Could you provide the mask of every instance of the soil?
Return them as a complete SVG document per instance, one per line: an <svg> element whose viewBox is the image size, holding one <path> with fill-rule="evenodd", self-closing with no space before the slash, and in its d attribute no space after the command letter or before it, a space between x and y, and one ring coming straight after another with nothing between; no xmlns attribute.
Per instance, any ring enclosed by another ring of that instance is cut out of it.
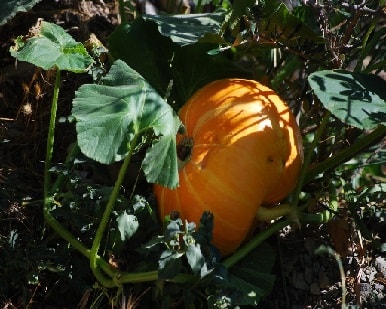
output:
<svg viewBox="0 0 386 309"><path fill-rule="evenodd" d="M25 207L27 201L41 199L44 167L42 161L45 156L45 144L54 75L50 72L46 72L24 63L16 63L8 51L17 35L26 35L39 18L61 25L77 40L83 42L89 39L91 33L95 34L100 41L105 44L109 34L119 22L117 11L117 2L113 0L98 1L74 0L56 1L44 0L28 12L19 14L0 28L0 204L0 249L3 242L8 241L11 231L17 227L23 229L26 236L34 233L34 225L42 222L40 207ZM353 308L386 308L386 256L371 248L349 219L338 217L330 225L307 225L300 228L288 227L269 240L277 252L277 261L275 267L276 280L273 292L259 304L257 308L340 308L342 301L342 278L337 262L333 256L326 253L316 254L315 250L323 245L333 248L340 253L346 284L346 303ZM89 75L64 74L62 82L59 117L64 117L69 114L74 91L81 85L90 80ZM68 146L76 139L72 124L63 123L58 126L59 131L54 156L55 161L62 161L66 155ZM0 295L0 304L5 308L21 307L17 300L23 295L21 290L19 295ZM386 243L384 219L377 222L379 242ZM28 255L29 245L24 253ZM80 299L73 302L79 303Z"/></svg>

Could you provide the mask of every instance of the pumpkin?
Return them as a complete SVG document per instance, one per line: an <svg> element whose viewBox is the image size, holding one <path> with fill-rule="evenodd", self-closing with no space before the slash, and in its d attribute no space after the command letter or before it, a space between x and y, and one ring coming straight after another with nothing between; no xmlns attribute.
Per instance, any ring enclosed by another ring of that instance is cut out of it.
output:
<svg viewBox="0 0 386 309"><path fill-rule="evenodd" d="M177 134L177 152L180 160L179 185L176 189L169 189L155 183L154 190L161 218L175 211L179 212L180 218L198 223L203 212L208 211L214 215L213 242L223 255L228 255L238 248L245 239L253 223L259 207L265 204L273 204L279 202L289 194L296 184L303 160L301 137L296 120L288 107L273 90L253 80L237 79L225 79L212 82L197 91L179 111L179 115L184 127L182 134Z"/></svg>

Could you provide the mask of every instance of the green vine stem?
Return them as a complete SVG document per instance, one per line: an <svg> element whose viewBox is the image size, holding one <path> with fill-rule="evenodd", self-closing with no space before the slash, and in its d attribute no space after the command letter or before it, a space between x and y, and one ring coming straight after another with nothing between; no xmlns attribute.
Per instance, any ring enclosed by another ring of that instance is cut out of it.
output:
<svg viewBox="0 0 386 309"><path fill-rule="evenodd" d="M61 78L61 71L56 67L56 76L53 94L47 140L46 149L46 157L44 171L44 182L43 215L47 224L58 234L69 243L84 256L89 257L90 255L90 250L88 249L78 240L62 225L57 221L51 213L51 207L55 202L52 196L52 188L57 189L58 187L58 179L55 184L51 189L51 174L50 170L54 145L54 140L59 93ZM99 256L95 256L95 259L104 271L114 277L115 274L106 262L103 263Z"/></svg>
<svg viewBox="0 0 386 309"><path fill-rule="evenodd" d="M239 249L232 255L223 261L223 265L227 268L230 268L244 258L260 244L265 240L278 231L291 223L291 221L285 220L280 220L271 225L269 228L260 232L253 238L243 246Z"/></svg>
<svg viewBox="0 0 386 309"><path fill-rule="evenodd" d="M298 182L294 191L294 200L292 203L293 207L297 209L299 201L301 191L303 186L306 182L308 173L307 172L312 159L312 155L324 132L328 124L329 119L331 115L332 114L328 111L327 110L316 132L313 140L309 147L308 151L306 153L304 160L303 166L299 178Z"/></svg>
<svg viewBox="0 0 386 309"><path fill-rule="evenodd" d="M117 270L112 268L103 258L98 255L94 256L94 258L99 268L112 279L103 281L106 287L112 287L121 285L125 283L132 283L154 281L158 279L158 271L152 271L136 273L122 273ZM43 214L46 222L58 235L69 243L73 247L84 256L90 260L91 254L91 250L84 246L82 242L75 238L73 234L69 231L58 221L55 218L51 213L51 206L55 204L54 198L47 196L44 200ZM66 158L65 163L69 163L79 150L78 144L71 145L70 151ZM63 181L61 175L59 175L54 184L51 191L55 193L60 187ZM182 274L177 276L174 280L184 282L188 279ZM97 270L98 276L102 274ZM193 278L190 275L190 280ZM123 170L121 174L124 174Z"/></svg>
<svg viewBox="0 0 386 309"><path fill-rule="evenodd" d="M124 180L125 175L131 160L132 155L136 144L136 139L135 137L129 145L129 153L125 158L119 172L111 194L100 222L93 241L92 247L90 251L90 266L94 274L102 285L107 286L111 285L111 279L105 278L99 270L97 262L97 256L104 233L106 227L118 196L120 191L121 185Z"/></svg>
<svg viewBox="0 0 386 309"><path fill-rule="evenodd" d="M363 67L363 60L365 59L367 50L366 47L368 40L370 36L374 30L376 26L379 21L379 18L374 18L376 19L373 19L371 24L368 29L363 39L362 40L361 52L355 68L355 71L361 71Z"/></svg>
<svg viewBox="0 0 386 309"><path fill-rule="evenodd" d="M304 182L306 183L310 181L315 177L320 174L337 166L351 158L356 154L370 146L381 138L386 136L386 126L380 125L370 133L366 135L361 136L355 143L345 148L341 151L333 155L324 161L313 166L308 169L305 177Z"/></svg>
<svg viewBox="0 0 386 309"><path fill-rule="evenodd" d="M53 92L53 96L51 108L50 120L49 124L47 140L46 149L46 157L44 171L44 200L46 200L49 195L51 182L51 175L50 170L53 151L56 120L57 108L59 93L61 76L61 72L57 67L56 72L56 76L54 88Z"/></svg>

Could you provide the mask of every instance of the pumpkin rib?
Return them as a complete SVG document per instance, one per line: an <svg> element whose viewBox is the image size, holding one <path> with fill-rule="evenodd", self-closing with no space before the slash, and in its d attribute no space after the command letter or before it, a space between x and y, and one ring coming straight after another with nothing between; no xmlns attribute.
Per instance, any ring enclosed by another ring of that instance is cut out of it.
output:
<svg viewBox="0 0 386 309"><path fill-rule="evenodd" d="M244 238L247 234L250 226L252 222L247 222L253 220L254 216L254 212L249 213L251 214L245 216L244 220L245 224L239 225L235 224L235 222L230 222L215 214L214 222L213 237L218 240L223 239L224 240L217 244L218 249L223 253L228 252L228 246L234 247L239 245L240 239L240 234ZM207 210L205 206L202 206L197 200L196 202L193 197L188 204L181 203L186 211L184 213L186 217L189 217L190 221L199 222L203 211ZM176 211L176 209L168 209L168 213L161 213L161 216L164 216L168 214L172 211ZM180 191L176 195L179 199L182 193L184 192ZM212 208L212 213L217 213L219 212ZM169 207L172 204L168 203ZM167 209L163 209L164 212ZM169 195L168 193L166 197Z"/></svg>
<svg viewBox="0 0 386 309"><path fill-rule="evenodd" d="M163 216L169 214L173 211L181 212L181 204L185 210L189 208L189 216L193 218L196 222L199 221L203 211L212 211L214 210L217 214L215 218L215 227L220 226L223 228L231 228L235 231L242 231L246 229L242 227L238 228L234 226L234 223L221 216L221 212L217 212L216 209L217 207L221 209L222 207L221 205L208 207L205 202L196 191L195 188L190 185L188 179L187 181L183 172L180 176L184 188L190 192L190 201L189 201L191 205L187 205L187 202L181 199L181 195L187 194L183 191L179 191L178 194L173 195L170 198L170 194L164 194L169 191L162 190L159 200L165 201L166 196L169 204L174 206L168 206L167 211L163 210ZM240 216L240 212L236 210L231 218L235 221L240 220L236 216ZM228 192L227 196L223 199L228 200L235 196L236 192L232 194ZM248 216L244 214L244 217L252 217L255 212L253 209ZM245 198L242 204L246 205L250 204ZM226 191L219 192L222 194L226 193ZM242 201L238 200L239 206ZM234 208L237 207L236 200ZM173 201L170 199L174 198ZM197 209L199 211L194 211Z"/></svg>
<svg viewBox="0 0 386 309"><path fill-rule="evenodd" d="M239 192L233 189L231 185L220 181L218 177L212 173L206 177L200 177L208 179L206 183L204 183L203 179L195 179L195 181L200 182L203 187L199 186L193 186L189 180L185 168L180 175L183 180L183 185L191 194L191 198L194 198L202 207L204 211L210 211L211 207L205 206L204 205L208 204L200 197L200 193L202 194L205 189L208 190L207 188L215 188L209 191L212 193L222 194L222 198L226 201L232 200L235 196L239 196ZM241 204L246 205L251 204L249 199L244 195L241 195L241 197L236 200ZM221 187L221 190L216 188ZM200 192L199 192L200 189L204 189ZM237 215L237 211L236 213L233 215ZM217 206L212 206L213 207Z"/></svg>

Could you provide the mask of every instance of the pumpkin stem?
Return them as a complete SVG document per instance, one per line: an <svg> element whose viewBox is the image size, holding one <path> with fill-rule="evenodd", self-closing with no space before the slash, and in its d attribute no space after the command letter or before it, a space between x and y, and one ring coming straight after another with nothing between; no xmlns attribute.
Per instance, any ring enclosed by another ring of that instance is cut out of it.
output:
<svg viewBox="0 0 386 309"><path fill-rule="evenodd" d="M193 138L188 136L184 136L186 137L183 137L180 143L178 143L177 148L177 156L179 160L178 165L179 169L181 169L186 163L190 159L192 150L194 144L193 142Z"/></svg>
<svg viewBox="0 0 386 309"><path fill-rule="evenodd" d="M280 217L285 216L292 220L297 221L298 221L298 216L296 208L292 207L294 206L290 204L280 204L282 205L278 205L271 208L263 207L264 206L259 207L256 213L256 219L259 221L268 221L276 219Z"/></svg>

